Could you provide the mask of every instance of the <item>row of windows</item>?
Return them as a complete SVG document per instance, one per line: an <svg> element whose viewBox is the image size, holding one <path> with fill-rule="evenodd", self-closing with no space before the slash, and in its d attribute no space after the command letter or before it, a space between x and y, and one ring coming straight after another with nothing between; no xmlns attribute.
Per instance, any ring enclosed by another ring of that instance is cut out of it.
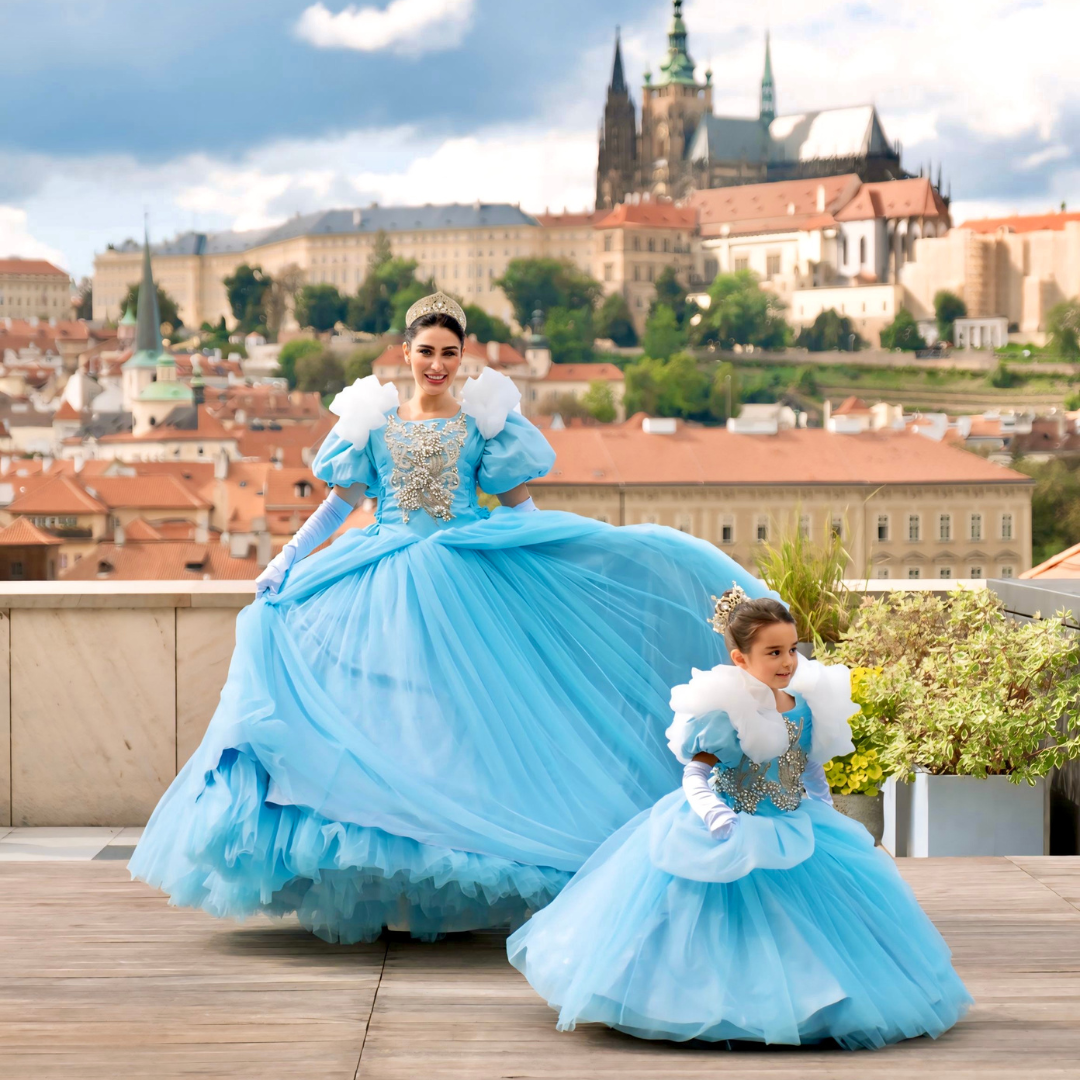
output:
<svg viewBox="0 0 1080 1080"><path fill-rule="evenodd" d="M967 577L973 579L982 579L985 575L985 568L981 565L969 565ZM1011 565L1000 565L998 569L997 577L1005 579L1013 578L1015 574L1015 567ZM953 579L953 567L943 566L938 568L936 578L944 580ZM918 580L923 578L922 568L918 567L909 567L905 573L908 580ZM889 579L891 575L889 568L883 567L877 570L875 576L879 579Z"/></svg>
<svg viewBox="0 0 1080 1080"><path fill-rule="evenodd" d="M978 541L987 539L984 513L974 512L967 515L966 526L967 540ZM954 535L953 513L939 513L937 517L936 537L938 541L947 542L960 538ZM917 542L923 539L922 515L917 513L909 513L906 520L906 537L908 541ZM1010 511L999 515L997 537L1002 540L1013 540L1015 533L1014 516ZM888 542L891 538L891 527L890 514L880 514L877 520L877 540Z"/></svg>
<svg viewBox="0 0 1080 1080"><path fill-rule="evenodd" d="M682 234L677 234L675 238L665 237L658 242L655 237L646 237L644 249L641 236L634 235L631 240L631 249L638 252L645 250L649 252L661 251L667 253L674 251L678 252L682 250ZM614 251L614 234L605 232L603 240L603 251L608 252Z"/></svg>
<svg viewBox="0 0 1080 1080"><path fill-rule="evenodd" d="M473 232L451 233L442 234L438 229L431 232L408 234L390 232L393 242L409 244L414 243L465 242L484 238L482 233ZM312 246L322 248L352 246L368 246L369 242L366 238L352 237L316 238L311 241ZM524 236L519 230L502 232L501 236L495 232L488 232L486 238L489 242L498 239L509 240L520 240Z"/></svg>

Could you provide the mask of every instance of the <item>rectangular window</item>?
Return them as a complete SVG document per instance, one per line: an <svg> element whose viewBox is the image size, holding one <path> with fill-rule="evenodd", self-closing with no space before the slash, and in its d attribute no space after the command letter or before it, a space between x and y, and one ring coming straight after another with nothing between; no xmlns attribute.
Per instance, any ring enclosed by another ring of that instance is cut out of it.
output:
<svg viewBox="0 0 1080 1080"><path fill-rule="evenodd" d="M736 272L745 271L749 269L749 258L746 256L741 256L734 259L734 268Z"/></svg>
<svg viewBox="0 0 1080 1080"><path fill-rule="evenodd" d="M609 282L613 280L613 264L607 262L604 266L604 280Z"/></svg>
<svg viewBox="0 0 1080 1080"><path fill-rule="evenodd" d="M779 275L781 270L781 257L778 253L773 255L767 255L766 264L767 262L767 277L771 279Z"/></svg>
<svg viewBox="0 0 1080 1080"><path fill-rule="evenodd" d="M1001 529L1000 534L1002 540L1009 540L1013 539L1013 513L1003 513L1001 517Z"/></svg>
<svg viewBox="0 0 1080 1080"><path fill-rule="evenodd" d="M982 520L982 513L973 513L970 517L970 529L969 538L973 541L979 541L983 539Z"/></svg>
<svg viewBox="0 0 1080 1080"><path fill-rule="evenodd" d="M951 514L939 514L939 541L951 541Z"/></svg>
<svg viewBox="0 0 1080 1080"><path fill-rule="evenodd" d="M768 538L768 518L759 518L756 527L756 538L758 542L767 542Z"/></svg>
<svg viewBox="0 0 1080 1080"><path fill-rule="evenodd" d="M722 544L730 544L734 543L735 537L735 529L734 518L730 516L725 516L721 522L721 540Z"/></svg>
<svg viewBox="0 0 1080 1080"><path fill-rule="evenodd" d="M983 575L983 566L972 566L970 569L969 577L973 579L982 579Z"/></svg>
<svg viewBox="0 0 1080 1080"><path fill-rule="evenodd" d="M952 575L952 570L948 567L940 567L939 570L939 578L944 579L951 579Z"/></svg>
<svg viewBox="0 0 1080 1080"><path fill-rule="evenodd" d="M877 522L877 539L880 541L889 541L889 526L890 520L887 514L878 515Z"/></svg>
<svg viewBox="0 0 1080 1080"><path fill-rule="evenodd" d="M920 541L921 536L921 520L919 515L915 514L908 514L908 540L914 542Z"/></svg>
<svg viewBox="0 0 1080 1080"><path fill-rule="evenodd" d="M1000 577L1004 579L1012 579L1014 576L1014 567L1009 565L1000 567Z"/></svg>
<svg viewBox="0 0 1080 1080"><path fill-rule="evenodd" d="M881 567L876 570L875 577L879 579L888 579L890 576L890 570L886 567Z"/></svg>
<svg viewBox="0 0 1080 1080"><path fill-rule="evenodd" d="M921 569L917 567L910 567L908 570L908 578L912 580L921 578Z"/></svg>
<svg viewBox="0 0 1080 1080"><path fill-rule="evenodd" d="M606 233L604 236L604 252L610 252L613 250L613 237L611 233Z"/></svg>
<svg viewBox="0 0 1080 1080"><path fill-rule="evenodd" d="M830 529L830 539L843 539L843 517L833 516L831 520Z"/></svg>
<svg viewBox="0 0 1080 1080"><path fill-rule="evenodd" d="M636 264L633 268L633 281L640 281L640 266Z"/></svg>

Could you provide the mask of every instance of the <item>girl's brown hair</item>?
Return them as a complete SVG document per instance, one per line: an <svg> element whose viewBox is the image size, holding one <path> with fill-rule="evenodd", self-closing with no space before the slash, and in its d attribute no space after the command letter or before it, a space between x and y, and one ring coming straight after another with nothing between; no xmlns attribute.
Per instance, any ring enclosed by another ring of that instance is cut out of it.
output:
<svg viewBox="0 0 1080 1080"><path fill-rule="evenodd" d="M766 626L783 623L795 625L795 621L789 610L780 602L771 598L763 597L743 601L733 608L728 618L724 633L725 642L729 651L736 649L746 654L749 650L758 633Z"/></svg>

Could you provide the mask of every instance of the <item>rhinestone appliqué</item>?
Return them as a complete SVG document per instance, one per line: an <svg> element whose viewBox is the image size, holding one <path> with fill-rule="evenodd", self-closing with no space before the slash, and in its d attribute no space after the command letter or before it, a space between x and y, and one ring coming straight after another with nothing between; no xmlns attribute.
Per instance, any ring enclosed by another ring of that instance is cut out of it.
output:
<svg viewBox="0 0 1080 1080"><path fill-rule="evenodd" d="M781 811L796 811L802 800L801 779L808 761L806 752L798 745L803 725L785 719L789 740L788 749L776 759L778 768L778 780L768 779L766 775L771 763L767 762L759 764L744 756L737 767L729 769L717 764L710 775L710 783L718 793L729 797L736 811L754 815L761 801L770 800Z"/></svg>
<svg viewBox="0 0 1080 1080"><path fill-rule="evenodd" d="M464 413L460 413L443 426L422 422L407 424L392 415L387 418L386 443L393 465L389 486L397 496L404 523L408 524L411 513L422 510L438 521L451 521L453 493L460 485L458 462L467 434L467 421Z"/></svg>

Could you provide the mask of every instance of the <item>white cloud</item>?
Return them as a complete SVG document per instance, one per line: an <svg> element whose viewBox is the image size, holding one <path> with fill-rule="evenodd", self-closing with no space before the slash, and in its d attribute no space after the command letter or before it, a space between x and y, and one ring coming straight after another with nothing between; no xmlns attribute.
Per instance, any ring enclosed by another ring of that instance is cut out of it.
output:
<svg viewBox="0 0 1080 1080"><path fill-rule="evenodd" d="M389 50L418 54L454 48L460 44L471 25L476 0L393 0L386 8L348 6L335 15L320 1L304 10L295 26L295 35L318 48L341 48L367 52Z"/></svg>
<svg viewBox="0 0 1080 1080"><path fill-rule="evenodd" d="M28 216L25 210L9 206L0 205L0 258L15 256L27 258L45 259L62 268L65 264L64 255L58 250L38 240L28 230Z"/></svg>
<svg viewBox="0 0 1080 1080"><path fill-rule="evenodd" d="M1051 162L1068 158L1071 152L1069 148L1063 144L1055 144L1037 152L1033 153L1017 163L1016 168L1023 171L1033 170Z"/></svg>

